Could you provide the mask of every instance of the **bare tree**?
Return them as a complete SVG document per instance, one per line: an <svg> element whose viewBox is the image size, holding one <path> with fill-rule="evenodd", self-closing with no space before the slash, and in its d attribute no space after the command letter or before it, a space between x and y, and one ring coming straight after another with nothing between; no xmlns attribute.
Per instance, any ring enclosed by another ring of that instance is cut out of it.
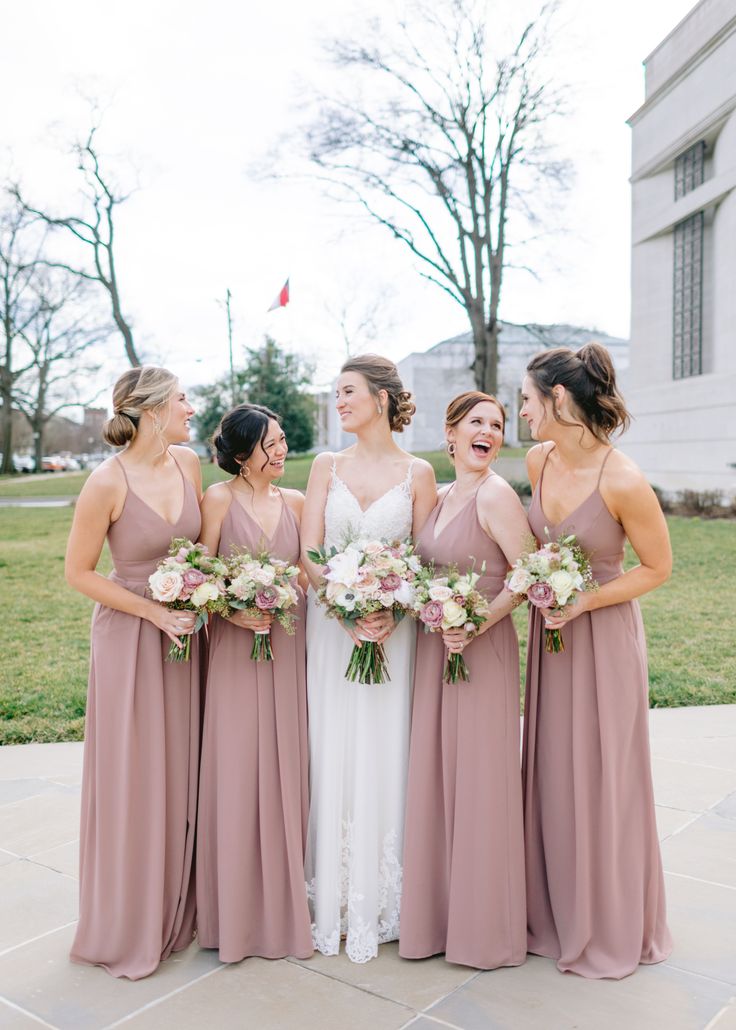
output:
<svg viewBox="0 0 736 1030"><path fill-rule="evenodd" d="M17 381L33 366L33 355L26 343L26 332L33 320L35 309L33 286L40 256L40 244L38 238L30 239L32 231L31 218L17 205L0 212L0 318L2 322L2 336L0 340L0 399L2 406L0 413L0 446L2 450L2 463L0 470L3 474L13 472L13 411Z"/></svg>
<svg viewBox="0 0 736 1030"><path fill-rule="evenodd" d="M36 302L32 319L25 330L25 338L33 362L16 384L15 404L26 416L33 433L36 472L42 468L44 432L49 421L64 408L89 405L100 394L88 386L100 366L93 356L93 347L107 339L111 331L109 326L90 324L90 303L85 281L72 273L47 270L39 276L36 285Z"/></svg>
<svg viewBox="0 0 736 1030"><path fill-rule="evenodd" d="M338 190L336 195L352 200L407 247L420 264L421 274L459 303L468 314L474 343L474 372L477 388L492 392L496 389L500 302L505 270L512 266L511 248L523 241L509 238L510 219L527 234L538 220L539 201L546 202L544 187L564 185L568 164L555 158L550 143L553 117L563 113L562 93L548 80L549 25L557 3L544 3L537 17L528 21L505 53L492 55L490 41L504 26L490 26L483 0L417 0L400 23L394 40L377 20L359 39L331 41L327 54L342 73L340 97L320 97L320 111L307 130L308 153L322 180ZM355 82L352 99L345 97L344 82Z"/></svg>
<svg viewBox="0 0 736 1030"><path fill-rule="evenodd" d="M384 286L365 293L361 286L360 290L341 285L336 298L325 302L325 309L332 322L337 326L345 351L345 357L349 357L361 351L393 326L393 320L387 312L387 305L394 293L393 288Z"/></svg>
<svg viewBox="0 0 736 1030"><path fill-rule="evenodd" d="M123 310L115 258L115 225L116 209L129 198L130 193L119 192L113 187L110 175L102 169L100 153L96 140L99 125L94 124L84 142L76 144L73 149L84 185L82 189L86 210L83 215L53 215L27 202L18 185L12 186L12 192L26 212L40 219L53 230L62 229L91 250L91 267L81 267L58 261L47 261L48 266L64 269L83 279L99 283L109 296L114 323L122 336L126 355L131 365L137 366L141 364L135 347L132 326Z"/></svg>

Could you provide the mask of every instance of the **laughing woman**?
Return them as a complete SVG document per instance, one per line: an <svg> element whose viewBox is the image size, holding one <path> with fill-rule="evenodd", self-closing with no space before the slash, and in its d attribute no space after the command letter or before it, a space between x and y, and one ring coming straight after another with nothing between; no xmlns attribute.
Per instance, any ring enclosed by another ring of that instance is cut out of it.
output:
<svg viewBox="0 0 736 1030"><path fill-rule="evenodd" d="M564 347L540 353L529 363L523 385L523 412L537 445L526 458L534 493L528 517L538 540L573 533L589 558L600 590L581 593L545 624L563 631L563 653L546 653L543 615L532 610L528 650L524 740L525 817L529 951L556 959L558 968L592 978L623 978L640 964L663 961L672 949L666 922L663 876L655 819L648 739L648 684L646 643L637 598L665 581L671 572L671 554L667 526L654 493L635 463L611 446L610 436L630 419L618 390L610 355L601 345L589 344L576 353ZM640 563L623 572L624 545L627 537Z"/></svg>
<svg viewBox="0 0 736 1030"><path fill-rule="evenodd" d="M189 662L169 663L165 660L171 640L178 644L193 628L193 613L170 610L145 596L148 578L169 548L172 537L197 538L200 528L200 465L190 448L173 446L189 440L189 419L193 412L174 375L159 367L129 369L115 384L113 395L114 416L103 429L106 442L126 449L91 472L77 503L66 556L67 583L97 602L93 618L81 805L79 922L71 954L72 961L103 966L112 975L137 979L152 973L164 958L192 942L194 919L194 885L192 869L196 807L199 730L198 639L193 640ZM106 537L115 567L109 578L101 577L96 568Z"/></svg>
<svg viewBox="0 0 736 1030"><path fill-rule="evenodd" d="M486 563L477 585L491 602L489 617L479 631L469 635L464 628L419 636L417 643L404 852L404 885L399 952L403 958L421 958L444 952L448 961L483 969L522 964L526 954L526 933L521 779L519 763L519 661L517 637L510 618L513 598L504 588L505 572L522 550L530 531L521 503L510 485L489 469L502 444L505 416L494 397L474 391L457 396L447 408L445 430L457 480L444 492L417 539L417 552L441 566L456 565L461 573ZM443 683L444 651L466 655L470 682Z"/></svg>
<svg viewBox="0 0 736 1030"><path fill-rule="evenodd" d="M234 963L248 956L306 958L313 953L303 869L307 813L307 780L308 772L304 595L300 586L294 637L266 613L256 617L239 610L228 621L216 616L211 628L202 756L197 853L198 936L202 948L218 948L221 961ZM272 485L282 476L288 447L276 415L265 407L243 403L225 415L215 437L218 463L233 479L210 486L204 498L201 542L224 557L245 550L254 555L266 552L291 564L299 563L302 494ZM254 631L270 626L274 660L257 662L250 658Z"/></svg>

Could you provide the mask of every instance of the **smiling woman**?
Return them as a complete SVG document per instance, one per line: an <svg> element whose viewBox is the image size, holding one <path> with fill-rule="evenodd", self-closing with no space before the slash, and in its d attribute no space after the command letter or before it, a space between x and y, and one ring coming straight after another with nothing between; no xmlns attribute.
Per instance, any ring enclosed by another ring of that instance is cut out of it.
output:
<svg viewBox="0 0 736 1030"><path fill-rule="evenodd" d="M105 440L125 449L93 471L79 495L67 549L66 572L68 584L98 602L93 616L84 759L80 845L80 919L70 957L77 962L101 965L114 975L136 979L152 973L163 958L191 943L194 922L193 857L199 738L199 690L198 639L192 642L190 662L168 664L165 660L170 642L177 644L193 629L193 613L170 610L145 596L148 578L176 535L196 540L200 528L199 497L201 492L199 460L189 448L177 446L189 440L189 419L194 412L174 375L166 369L151 366L129 370L117 381L113 394L114 415L104 428ZM96 571L105 538L108 542L115 569L107 579Z"/></svg>

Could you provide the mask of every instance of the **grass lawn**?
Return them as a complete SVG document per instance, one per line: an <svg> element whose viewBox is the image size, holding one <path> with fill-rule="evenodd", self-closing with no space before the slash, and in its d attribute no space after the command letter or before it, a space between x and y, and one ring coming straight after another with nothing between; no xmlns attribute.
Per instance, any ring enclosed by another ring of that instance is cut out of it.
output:
<svg viewBox="0 0 736 1030"><path fill-rule="evenodd" d="M15 509L0 509L0 573L6 605L2 625L4 642L0 688L0 743L82 739L92 602L68 589L63 579L63 554L72 514L71 509ZM650 652L650 699L653 706L725 703L736 703L736 635L719 599L730 597L731 569L736 552L736 523L671 517L669 521L675 553L675 572L670 582L642 600ZM515 616L524 655L526 621L524 609L518 609ZM99 571L108 572L111 563L105 550Z"/></svg>

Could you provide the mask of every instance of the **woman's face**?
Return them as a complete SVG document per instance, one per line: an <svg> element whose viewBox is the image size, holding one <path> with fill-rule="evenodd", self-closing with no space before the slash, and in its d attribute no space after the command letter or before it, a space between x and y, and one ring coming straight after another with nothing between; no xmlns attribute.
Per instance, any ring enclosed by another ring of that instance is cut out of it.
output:
<svg viewBox="0 0 736 1030"><path fill-rule="evenodd" d="M342 429L347 432L354 433L384 416L386 409L385 401L376 398L369 388L368 382L362 374L354 371L342 373L338 380L336 392L336 408ZM383 408L383 412L379 414L379 403ZM386 391L380 391L382 396Z"/></svg>
<svg viewBox="0 0 736 1030"><path fill-rule="evenodd" d="M551 402L544 398L538 390L532 378L527 374L522 381L522 393L523 405L519 414L527 421L532 439L539 441L543 441L550 438L546 431L553 419Z"/></svg>
<svg viewBox="0 0 736 1030"><path fill-rule="evenodd" d="M258 443L247 462L251 470L251 474L261 475L270 480L280 478L283 474L288 448L285 435L281 426L276 419L270 419L264 439Z"/></svg>
<svg viewBox="0 0 736 1030"><path fill-rule="evenodd" d="M194 409L187 399L186 394L178 383L170 399L161 408L160 422L164 436L169 444L178 444L187 442L190 438L190 419L194 413Z"/></svg>
<svg viewBox="0 0 736 1030"><path fill-rule="evenodd" d="M503 442L504 419L501 411L497 405L490 401L480 401L460 421L446 430L448 444L454 444L454 458L456 470L480 471L487 468L498 454Z"/></svg>

